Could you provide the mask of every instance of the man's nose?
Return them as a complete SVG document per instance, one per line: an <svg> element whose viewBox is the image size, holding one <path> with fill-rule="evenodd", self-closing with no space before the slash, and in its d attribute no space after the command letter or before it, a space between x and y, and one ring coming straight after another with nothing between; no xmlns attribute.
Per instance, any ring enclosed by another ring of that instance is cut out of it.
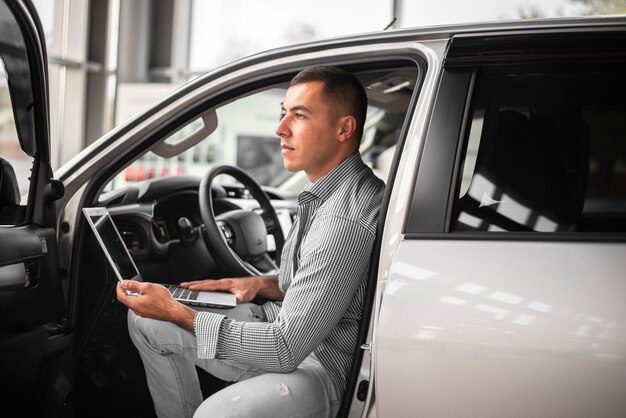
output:
<svg viewBox="0 0 626 418"><path fill-rule="evenodd" d="M283 137L288 136L288 132L289 132L287 124L287 116L284 116L280 121L276 127L275 130L275 134L280 137Z"/></svg>

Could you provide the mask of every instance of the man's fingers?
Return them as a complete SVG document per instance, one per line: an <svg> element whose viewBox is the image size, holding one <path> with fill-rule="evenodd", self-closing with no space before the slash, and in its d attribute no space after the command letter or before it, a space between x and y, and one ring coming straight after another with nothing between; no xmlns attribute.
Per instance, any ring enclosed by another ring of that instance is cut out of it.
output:
<svg viewBox="0 0 626 418"><path fill-rule="evenodd" d="M125 290L142 293L145 293L149 288L153 284L146 282L140 282L133 280L122 280L120 283L121 288Z"/></svg>
<svg viewBox="0 0 626 418"><path fill-rule="evenodd" d="M138 284L138 282L130 280L122 280L120 283L120 287L125 290L136 290L135 287L136 284Z"/></svg>
<svg viewBox="0 0 626 418"><path fill-rule="evenodd" d="M189 288L194 287L203 286L207 283L213 282L215 280L210 280L206 279L208 280L201 280L188 282L184 282L180 283L181 288L182 287Z"/></svg>
<svg viewBox="0 0 626 418"><path fill-rule="evenodd" d="M181 286L193 290L199 291L203 290L208 291L223 291L232 293L238 302L249 302L256 296L257 292L251 285L253 282L249 280L244 280L236 278L227 278L225 279L213 280L211 279L199 281L181 283Z"/></svg>
<svg viewBox="0 0 626 418"><path fill-rule="evenodd" d="M126 288L125 288L123 283L121 281L116 288L116 295L118 300L128 307L130 307L134 304L134 300L132 300L137 298L126 293L132 291Z"/></svg>
<svg viewBox="0 0 626 418"><path fill-rule="evenodd" d="M233 292L233 293L235 297L237 302L240 303L244 301L244 297L243 293L239 291L238 291Z"/></svg>
<svg viewBox="0 0 626 418"><path fill-rule="evenodd" d="M191 290L229 290L230 286L228 279L216 280L212 280L207 280L197 281L193 282L181 283L181 287L185 287Z"/></svg>
<svg viewBox="0 0 626 418"><path fill-rule="evenodd" d="M194 287L208 280L200 280L200 281L182 282L179 285L182 287L187 288L191 288L191 286L195 286Z"/></svg>
<svg viewBox="0 0 626 418"><path fill-rule="evenodd" d="M125 299L124 298L124 296L126 296L121 282L116 286L116 293L119 300Z"/></svg>

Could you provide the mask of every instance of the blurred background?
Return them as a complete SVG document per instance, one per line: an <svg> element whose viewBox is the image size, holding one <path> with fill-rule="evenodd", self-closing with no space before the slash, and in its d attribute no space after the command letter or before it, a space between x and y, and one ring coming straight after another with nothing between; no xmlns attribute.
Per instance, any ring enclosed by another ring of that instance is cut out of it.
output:
<svg viewBox="0 0 626 418"><path fill-rule="evenodd" d="M626 0L321 0L305 3L290 2L281 0L34 0L45 30L49 58L52 162L55 169L95 140L139 111L165 96L184 83L206 72L242 57L276 47L325 38L375 31L467 22L626 13ZM12 127L2 126L13 122L12 115L0 114L0 133ZM0 76L0 90L6 89L6 81ZM10 106L0 106L0 110L10 112Z"/></svg>

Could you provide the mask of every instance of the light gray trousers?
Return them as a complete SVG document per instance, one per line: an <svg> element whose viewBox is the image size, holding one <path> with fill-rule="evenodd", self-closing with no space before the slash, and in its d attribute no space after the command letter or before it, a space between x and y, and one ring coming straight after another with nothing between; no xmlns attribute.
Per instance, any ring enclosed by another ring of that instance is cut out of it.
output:
<svg viewBox="0 0 626 418"><path fill-rule="evenodd" d="M339 409L340 398L326 371L314 354L308 356L292 374L268 373L252 365L217 359L198 359L197 354L197 341L195 335L171 323L139 317L129 310L128 323L130 337L137 348L144 364L149 388L157 415L170 418L190 417L334 417ZM225 381L235 382L203 401L195 365ZM250 310L251 304L239 304L236 308L226 311L216 310L215 312L227 314L230 318L246 321L257 321Z"/></svg>

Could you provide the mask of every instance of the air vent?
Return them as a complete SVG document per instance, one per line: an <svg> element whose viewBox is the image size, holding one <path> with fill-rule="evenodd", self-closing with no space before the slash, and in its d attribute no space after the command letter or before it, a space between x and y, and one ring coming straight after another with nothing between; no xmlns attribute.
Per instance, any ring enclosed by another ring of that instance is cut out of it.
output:
<svg viewBox="0 0 626 418"><path fill-rule="evenodd" d="M142 228L138 225L132 222L124 221L120 221L116 220L116 224L124 242L129 251L142 251L146 248L145 241L145 234Z"/></svg>

